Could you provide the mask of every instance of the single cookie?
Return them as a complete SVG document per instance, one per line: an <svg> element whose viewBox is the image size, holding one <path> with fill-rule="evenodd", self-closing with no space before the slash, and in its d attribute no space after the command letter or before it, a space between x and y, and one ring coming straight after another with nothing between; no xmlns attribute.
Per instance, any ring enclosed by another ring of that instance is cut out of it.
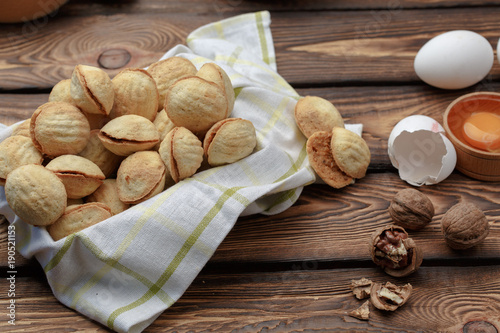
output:
<svg viewBox="0 0 500 333"><path fill-rule="evenodd" d="M185 77L196 75L197 70L193 63L187 59L179 57L172 57L156 62L150 65L147 70L155 80L159 95L159 99L158 112L164 107L166 93L169 87L178 80Z"/></svg>
<svg viewBox="0 0 500 333"><path fill-rule="evenodd" d="M69 154L77 154L83 150L88 142L90 134L90 126L88 121L84 114L75 106L65 102L47 102L36 109L31 118L30 125L30 136L36 148L44 154L52 158L62 155Z"/></svg>
<svg viewBox="0 0 500 333"><path fill-rule="evenodd" d="M169 118L167 114L163 108L162 110L158 112L154 122L153 122L159 133L160 137L159 143L156 145L155 150L158 150L159 148L160 143L164 140L165 136L175 127L175 125Z"/></svg>
<svg viewBox="0 0 500 333"><path fill-rule="evenodd" d="M35 147L30 137L16 135L7 138L0 143L0 184L1 186L5 185L5 180L8 174L19 166L29 164L36 164L41 165L43 161L43 156Z"/></svg>
<svg viewBox="0 0 500 333"><path fill-rule="evenodd" d="M117 172L117 187L119 199L123 202L129 204L136 204L146 200L163 191L165 186L166 172L165 165L159 155L156 151L140 151L128 156L121 164Z"/></svg>
<svg viewBox="0 0 500 333"><path fill-rule="evenodd" d="M76 106L86 113L92 113L109 115L114 102L114 91L112 81L106 72L99 68L85 65L77 65L73 71L71 80L70 93L73 100Z"/></svg>
<svg viewBox="0 0 500 333"><path fill-rule="evenodd" d="M29 137L31 138L30 133L30 128L31 118L29 118L14 127L11 136L19 135Z"/></svg>
<svg viewBox="0 0 500 333"><path fill-rule="evenodd" d="M317 131L325 131L330 132L335 127L344 127L344 122L342 116L332 103L320 97L312 96L307 96L300 99L295 106L295 118L297 125L301 131L307 138Z"/></svg>
<svg viewBox="0 0 500 333"><path fill-rule="evenodd" d="M344 128L339 127L335 127L332 131L331 145L332 153L335 162L342 171L351 177L358 179L364 177L370 162L371 156L369 148L365 140L357 134Z"/></svg>
<svg viewBox="0 0 500 333"><path fill-rule="evenodd" d="M68 206L61 217L53 224L47 227L47 230L55 242L65 237L110 218L112 215L109 207L102 203L93 202L84 204Z"/></svg>
<svg viewBox="0 0 500 333"><path fill-rule="evenodd" d="M335 188L341 188L351 184L353 182L353 178L345 174L336 164L332 155L330 144L332 136L330 132L322 131L318 131L311 135L307 140L306 149L309 161L312 167L319 177L327 184Z"/></svg>
<svg viewBox="0 0 500 333"><path fill-rule="evenodd" d="M65 187L67 194L67 198L74 199L82 198L91 194L100 186L105 178L105 176L99 167L91 161L83 157L76 155L62 155L51 160L45 167L55 173L62 181Z"/></svg>
<svg viewBox="0 0 500 333"><path fill-rule="evenodd" d="M162 142L159 151L161 158L165 164L172 178L176 183L184 179L193 175L200 167L203 160L203 150L201 141L191 132L187 129L183 127L176 127L170 131Z"/></svg>
<svg viewBox="0 0 500 333"><path fill-rule="evenodd" d="M196 76L192 76L178 80L168 89L165 101L165 110L170 120L177 126L186 128L198 136L202 136L217 122L227 117L228 103L224 90L217 84Z"/></svg>
<svg viewBox="0 0 500 333"><path fill-rule="evenodd" d="M66 191L63 183L55 174L41 165L29 164L14 169L7 177L5 187L5 193L7 201L14 213L27 223L36 226L44 226L52 224L63 214L66 207L67 199Z"/></svg>
<svg viewBox="0 0 500 333"><path fill-rule="evenodd" d="M216 166L233 163L244 158L252 153L257 143L256 132L252 122L245 119L237 118L229 118L217 122L206 134L203 145L205 154L208 163L212 166Z"/></svg>
<svg viewBox="0 0 500 333"><path fill-rule="evenodd" d="M74 103L72 98L71 95L71 79L64 79L66 80L62 80L55 85L52 89L49 95L48 101L51 102L59 101L62 102L66 102L72 104Z"/></svg>
<svg viewBox="0 0 500 333"><path fill-rule="evenodd" d="M151 75L145 70L137 68L128 68L119 72L112 80L114 91L114 104L109 116L112 119L116 118L123 115L134 114L142 116L151 121L155 119L158 110L159 96L155 81Z"/></svg>
<svg viewBox="0 0 500 333"><path fill-rule="evenodd" d="M86 198L86 202L100 202L106 204L110 209L113 216L124 211L130 207L130 205L123 202L119 199L116 179L109 178L104 180L102 185L94 192Z"/></svg>
<svg viewBox="0 0 500 333"><path fill-rule="evenodd" d="M106 148L105 147L99 138L99 134L100 130L96 129L90 132L90 136L89 141L87 145L78 155L91 161L97 165L101 170L106 177L110 177L118 168L120 164L123 159L123 157L115 154Z"/></svg>
<svg viewBox="0 0 500 333"><path fill-rule="evenodd" d="M98 136L104 146L116 155L123 156L127 156L135 152L149 149L155 146L159 141L159 134L154 124L149 120L144 117L136 115L126 115L110 120L100 131Z"/></svg>
<svg viewBox="0 0 500 333"><path fill-rule="evenodd" d="M207 80L215 83L221 87L225 91L228 102L228 108L227 112L226 117L229 117L234 107L235 99L235 95L233 87L231 81L228 76L226 72L219 66L214 63L205 63L199 70L196 75Z"/></svg>

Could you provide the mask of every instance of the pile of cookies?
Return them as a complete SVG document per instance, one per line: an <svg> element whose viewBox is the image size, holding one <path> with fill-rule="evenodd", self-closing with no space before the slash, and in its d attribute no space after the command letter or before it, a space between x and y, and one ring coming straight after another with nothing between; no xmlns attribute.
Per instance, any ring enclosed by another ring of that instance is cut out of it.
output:
<svg viewBox="0 0 500 333"><path fill-rule="evenodd" d="M300 130L308 138L306 147L309 161L312 167L319 177L327 184L335 188L342 188L365 176L371 157L369 148L366 142L362 137L351 131L346 129L341 115L332 103L320 97L314 96L305 96L298 101L295 108L295 120Z"/></svg>
<svg viewBox="0 0 500 333"><path fill-rule="evenodd" d="M48 102L38 107L30 118L15 128L11 136L0 143L0 185L4 186L8 204L19 217L29 224L46 227L53 239L57 240L108 218L152 197L172 185L193 175L200 170L235 162L251 154L257 143L255 128L250 121L239 118L229 118L235 102L235 94L230 80L222 68L213 63L207 63L198 70L188 59L173 57L153 63L147 70L136 68L125 68L112 79L100 68L77 64L70 79L59 82L51 91Z"/></svg>

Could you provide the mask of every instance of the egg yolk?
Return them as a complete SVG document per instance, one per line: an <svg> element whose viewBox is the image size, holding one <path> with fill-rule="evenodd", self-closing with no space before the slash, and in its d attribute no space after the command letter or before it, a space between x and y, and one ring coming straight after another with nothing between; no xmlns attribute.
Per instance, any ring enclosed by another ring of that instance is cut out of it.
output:
<svg viewBox="0 0 500 333"><path fill-rule="evenodd" d="M487 151L492 151L500 149L500 115L488 112L480 112L472 114L464 123L463 128L464 139L473 147Z"/></svg>

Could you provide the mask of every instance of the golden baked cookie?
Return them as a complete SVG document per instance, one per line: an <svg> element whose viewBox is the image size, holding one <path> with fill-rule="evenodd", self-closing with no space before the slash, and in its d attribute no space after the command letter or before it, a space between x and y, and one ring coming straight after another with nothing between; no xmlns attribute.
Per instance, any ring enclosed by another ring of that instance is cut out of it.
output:
<svg viewBox="0 0 500 333"><path fill-rule="evenodd" d="M47 102L36 109L31 118L30 127L30 135L36 148L49 157L55 157L66 154L77 154L83 150L88 142L90 134L90 126L88 121L84 114L74 105L64 102Z"/></svg>
<svg viewBox="0 0 500 333"><path fill-rule="evenodd" d="M100 186L105 178L105 176L99 167L91 161L83 157L76 155L62 155L51 160L46 166L47 169L55 173L62 181L65 187L67 194L67 198L74 199L82 198L91 194Z"/></svg>
<svg viewBox="0 0 500 333"><path fill-rule="evenodd" d="M335 127L344 127L344 122L342 116L332 103L325 99L315 96L306 96L299 100L296 105L294 114L297 125L301 131L307 138L317 131L325 131L330 132Z"/></svg>
<svg viewBox="0 0 500 333"><path fill-rule="evenodd" d="M123 202L129 204L136 204L146 200L163 191L165 186L166 173L165 166L157 151L140 151L128 156L121 164L117 172L117 177L116 181L119 199Z"/></svg>
<svg viewBox="0 0 500 333"><path fill-rule="evenodd" d="M99 138L105 147L115 154L121 156L127 156L137 151L147 150L155 146L159 141L159 135L158 131L153 123L144 117L136 115L125 115L111 120L101 129L98 135Z"/></svg>
<svg viewBox="0 0 500 333"><path fill-rule="evenodd" d="M232 163L242 159L252 153L257 143L256 132L252 122L245 119L237 118L229 118L217 122L207 133L203 142L204 152L210 166L217 166Z"/></svg>
<svg viewBox="0 0 500 333"><path fill-rule="evenodd" d="M5 179L10 172L21 165L32 164L37 164L41 165L43 161L43 156L35 147L30 137L17 135L11 136L0 142L0 184L1 186L5 185Z"/></svg>
<svg viewBox="0 0 500 333"><path fill-rule="evenodd" d="M93 66L81 65L77 65L73 71L70 90L71 96L76 106L86 113L92 113L109 115L114 102L114 91L112 81L106 72L99 68Z"/></svg>
<svg viewBox="0 0 500 333"><path fill-rule="evenodd" d="M113 216L124 211L130 207L130 205L123 202L119 199L116 179L109 178L104 180L102 185L94 192L86 198L86 202L100 202L106 204L110 209Z"/></svg>
<svg viewBox="0 0 500 333"><path fill-rule="evenodd" d="M96 129L90 132L90 136L89 141L87 145L78 155L87 159L95 163L101 170L106 177L110 176L117 170L119 165L124 158L115 154L106 148L98 137L100 130Z"/></svg>
<svg viewBox="0 0 500 333"><path fill-rule="evenodd" d="M109 207L102 203L93 202L79 205L68 206L61 217L54 223L46 228L55 242L65 237L103 221L111 217L112 215Z"/></svg>
<svg viewBox="0 0 500 333"><path fill-rule="evenodd" d="M320 178L327 184L338 189L347 186L353 182L353 178L345 174L336 164L332 154L330 144L332 136L330 132L322 131L317 131L308 138L306 146L307 155L311 166Z"/></svg>
<svg viewBox="0 0 500 333"><path fill-rule="evenodd" d="M172 57L156 62L150 65L147 70L155 80L159 95L159 99L158 112L164 107L166 92L171 85L178 80L185 77L196 75L197 70L193 63L187 59L179 57Z"/></svg>
<svg viewBox="0 0 500 333"><path fill-rule="evenodd" d="M59 101L62 102L66 102L72 104L73 104L73 100L71 96L71 79L66 79L58 82L52 89L49 95L48 101L51 102Z"/></svg>
<svg viewBox="0 0 500 333"><path fill-rule="evenodd" d="M137 68L128 68L119 72L112 80L114 91L114 103L109 116L113 119L123 115L134 114L142 116L151 121L154 120L158 111L159 96L155 81L151 75L145 70Z"/></svg>
<svg viewBox="0 0 500 333"><path fill-rule="evenodd" d="M332 153L335 162L344 173L354 178L360 178L364 177L370 162L371 156L369 148L365 140L357 134L344 128L339 127L335 127L332 131L331 145Z"/></svg>
<svg viewBox="0 0 500 333"><path fill-rule="evenodd" d="M178 80L168 89L165 101L165 110L170 120L177 126L186 128L198 136L202 136L217 122L226 118L228 107L228 102L224 90L217 84L196 76L192 76Z"/></svg>
<svg viewBox="0 0 500 333"><path fill-rule="evenodd" d="M158 112L154 122L153 122L159 133L160 137L159 143L155 146L156 150L160 149L159 148L159 145L163 140L168 133L175 127L175 125L169 118L167 114L163 108L162 110Z"/></svg>
<svg viewBox="0 0 500 333"><path fill-rule="evenodd" d="M6 179L5 190L6 199L9 205L16 215L29 224L37 226L44 226L52 224L63 214L66 207L67 199L65 188L61 180L51 171L40 165L32 164L27 164L19 167L10 172Z"/></svg>
<svg viewBox="0 0 500 333"><path fill-rule="evenodd" d="M229 117L234 107L235 99L235 95L233 87L230 79L225 71L221 67L214 63L205 63L198 71L196 75L209 81L213 82L217 84L225 91L228 102L228 108L227 112L226 117Z"/></svg>
<svg viewBox="0 0 500 333"><path fill-rule="evenodd" d="M170 131L162 142L159 149L159 153L169 172L172 178L176 183L195 174L200 167L203 160L203 150L201 141L194 134L184 127L176 127Z"/></svg>
<svg viewBox="0 0 500 333"><path fill-rule="evenodd" d="M16 125L13 129L11 136L19 135L29 137L31 138L30 131L30 126L31 118L29 118L24 121Z"/></svg>

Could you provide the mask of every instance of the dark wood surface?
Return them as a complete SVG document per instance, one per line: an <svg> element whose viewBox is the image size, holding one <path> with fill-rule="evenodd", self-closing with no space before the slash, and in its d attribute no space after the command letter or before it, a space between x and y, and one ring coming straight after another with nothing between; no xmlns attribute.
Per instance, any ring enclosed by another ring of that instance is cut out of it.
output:
<svg viewBox="0 0 500 333"><path fill-rule="evenodd" d="M79 63L104 66L111 76L124 67L144 67L155 61L166 51L177 44L183 44L188 33L201 25L242 13L266 9L270 11L279 73L303 95L321 96L333 101L348 123L361 122L372 154L368 176L341 191L322 185L308 185L295 205L281 214L268 217L259 215L241 218L183 297L155 321L145 332L243 332L352 331L375 332L480 332L499 332L500 326L500 183L476 181L456 172L440 184L418 188L434 202L436 214L429 227L411 234L424 253L423 265L413 276L397 279L389 277L372 263L367 248L367 239L374 228L391 222L387 209L395 192L410 186L399 178L387 155L387 139L392 128L400 119L412 114L425 114L441 122L445 107L457 97L471 91L500 91L500 66L497 59L489 76L475 86L457 91L446 91L433 88L419 81L413 70L413 60L417 51L432 36L448 30L467 29L481 33L496 48L500 34L500 1L302 1L188 1L134 0L118 1L70 0L56 15L35 22L0 25L0 122L9 125L31 116L36 107L46 101L51 88L58 81L69 77L74 66ZM7 223L3 221L0 231L0 260L1 270L0 297L0 331L21 332L103 332L107 329L59 303L54 297L37 262L17 255L18 277L16 283L16 327L7 324ZM445 245L439 223L448 208L462 200L473 201L486 213L492 230L484 243L469 250L455 251ZM349 289L350 279L366 277L378 282L412 283L414 289L410 301L394 313L372 312L369 322L349 317L347 313L360 305Z"/></svg>

